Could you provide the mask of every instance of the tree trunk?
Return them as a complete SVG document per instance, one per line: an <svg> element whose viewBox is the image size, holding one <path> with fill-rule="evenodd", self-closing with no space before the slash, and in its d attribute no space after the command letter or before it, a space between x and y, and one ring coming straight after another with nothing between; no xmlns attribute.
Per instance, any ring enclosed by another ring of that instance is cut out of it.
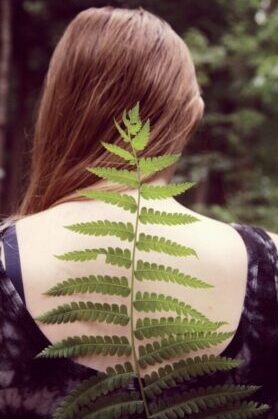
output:
<svg viewBox="0 0 278 419"><path fill-rule="evenodd" d="M0 0L0 215L2 218L3 212L3 204L4 198L3 194L5 178L6 173L4 168L5 164L4 154L6 146L6 139L8 120L8 105L9 83L10 60L11 52L11 4L10 0Z"/></svg>

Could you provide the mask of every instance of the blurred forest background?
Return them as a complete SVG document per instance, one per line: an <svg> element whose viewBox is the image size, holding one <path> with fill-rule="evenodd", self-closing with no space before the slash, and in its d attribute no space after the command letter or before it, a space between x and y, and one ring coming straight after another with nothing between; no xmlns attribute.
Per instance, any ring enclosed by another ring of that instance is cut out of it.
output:
<svg viewBox="0 0 278 419"><path fill-rule="evenodd" d="M201 213L226 222L241 222L259 226L278 233L278 31L278 2L273 0L213 0L207 1L185 0L116 0L112 1L90 0L0 0L0 215L9 215L24 192L26 175L30 165L29 157L32 141L35 108L39 98L43 80L53 49L69 21L80 11L91 6L100 7L106 5L131 8L140 6L164 18L187 43L192 52L206 107L204 120L200 128L184 151L174 181L192 180L198 183L192 190L176 198L185 205Z"/></svg>

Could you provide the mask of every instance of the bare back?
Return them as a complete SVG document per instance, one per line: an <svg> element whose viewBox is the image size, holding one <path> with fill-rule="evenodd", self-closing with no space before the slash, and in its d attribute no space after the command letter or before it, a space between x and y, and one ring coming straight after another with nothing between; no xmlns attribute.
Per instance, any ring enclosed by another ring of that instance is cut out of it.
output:
<svg viewBox="0 0 278 419"><path fill-rule="evenodd" d="M176 268L182 272L200 279L215 287L205 289L185 287L181 285L162 281L135 281L135 295L138 290L165 294L179 299L195 308L214 321L227 321L228 325L222 326L221 331L236 331L240 320L247 282L248 262L246 247L239 233L231 225L209 218L185 208L174 199L163 200L163 204L159 201L149 201L142 199L141 206L172 212L186 213L197 217L200 221L181 226L145 225L139 223L138 232L164 237L196 250L197 256L179 257L156 252L144 252L136 250L135 258ZM24 288L27 307L33 318L35 318L58 305L73 301L113 302L130 306L130 297L112 296L100 294L81 294L69 296L53 297L43 295L49 288L66 279L98 274L116 276L125 275L131 282L131 269L106 264L103 255L99 255L96 260L84 262L71 262L57 259L52 255L60 255L73 250L81 250L112 246L131 249L132 243L112 237L92 236L79 234L62 227L70 224L107 219L113 221L135 222L135 215L121 209L98 201L92 200L87 202L70 202L61 204L47 210L18 221L16 227ZM47 325L37 322L38 326L52 343L56 342L70 335L116 335L129 337L130 325L126 326L84 321L65 324ZM111 363L111 358L96 355L86 358L78 358L77 362L102 371ZM194 354L210 353L219 354L226 348L232 337L209 349L199 351ZM162 312L148 313L148 317L162 317ZM123 357L119 358L113 357L113 363L123 361ZM134 310L135 320L143 315Z"/></svg>

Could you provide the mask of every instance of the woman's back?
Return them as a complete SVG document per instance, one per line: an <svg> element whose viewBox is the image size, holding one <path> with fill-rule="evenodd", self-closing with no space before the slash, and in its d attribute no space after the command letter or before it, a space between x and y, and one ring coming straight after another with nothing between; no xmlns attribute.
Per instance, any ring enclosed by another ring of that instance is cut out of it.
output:
<svg viewBox="0 0 278 419"><path fill-rule="evenodd" d="M85 263L62 261L52 256L72 250L100 247L116 244L116 239L81 235L62 227L74 223L102 219L122 221L122 212L96 201L65 203L17 222L15 230L18 242L20 262L26 301L28 312L24 307L12 283L1 269L1 313L3 349L2 356L4 369L11 371L1 383L2 410L9 418L21 416L24 408L30 417L48 418L62 398L81 381L124 358L94 356L85 358L51 360L34 358L44 347L69 335L98 334L108 335L112 334L125 335L125 327L95 322L79 322L55 325L44 325L32 319L42 313L67 301L95 301L111 303L112 298L101 294L81 294L69 297L52 297L41 294L62 280L79 276L103 274L119 275L128 273L115 266L105 265L101 258ZM167 282L143 281L139 284L142 291L162 293L176 297L200 311L212 320L229 322L220 330L235 332L233 336L220 344L205 350L194 351L194 356L203 353L219 354L244 360L244 364L233 372L217 373L209 377L187 382L186 386L226 383L263 385L262 390L256 396L259 402L272 404L273 409L267 418L274 418L278 411L275 402L277 396L276 361L275 349L278 343L277 298L278 255L273 241L262 229L240 224L229 225L191 212L172 199L165 208L168 212L183 212L197 217L200 221L177 228L160 226L159 230L152 226L147 229L142 225L140 231L166 237L196 250L198 257L190 256L184 258L153 253L137 253L136 260L144 255L143 259L173 267L213 285L215 288L193 289ZM12 390L17 397L13 400L9 398ZM150 369L157 369L163 365L158 364ZM121 296L116 301L121 304ZM187 358L181 355L178 359ZM41 403L38 409L38 399Z"/></svg>
<svg viewBox="0 0 278 419"><path fill-rule="evenodd" d="M239 323L246 287L248 264L247 252L243 240L233 227L190 211L173 199L169 199L164 202L166 212L176 212L193 215L200 220L187 225L177 226L139 224L138 234L142 232L163 237L195 250L198 257L192 255L183 257L154 252L142 252L136 249L135 260L141 259L177 269L185 274L190 275L212 285L213 288L195 288L185 287L177 283L156 281L135 281L134 296L137 291L162 293L179 299L195 308L213 321L225 321L229 323L222 327L221 331L235 331ZM130 222L134 224L135 216L99 201L89 201L87 202L67 202L17 222L16 229L24 288L27 307L34 319L36 317L60 304L76 301L111 302L111 296L101 294L61 296L57 299L43 294L47 290L63 280L91 275L127 276L130 285L131 277L131 269L105 264L103 256L98 256L96 260L84 262L71 262L57 259L53 256L71 251L97 248L118 247L131 249L132 243L112 237L92 236L77 233L63 227L67 225L91 221L104 220ZM94 322L89 324L85 322L70 323L61 325L44 325L38 322L40 328L50 341L55 342L69 335L96 334L113 334L130 336L130 325L125 326ZM100 356L79 360L89 366L104 371L108 365L119 362L119 358L108 359ZM231 338L206 351L216 354L224 350ZM130 304L125 297L117 296L114 301L119 304L127 304L130 312ZM167 313L156 312L147 314L149 317L158 318ZM151 206L156 209L161 209L161 203L155 204L152 201ZM141 207L150 205L148 201L142 200ZM142 317L141 313L134 311L135 318Z"/></svg>

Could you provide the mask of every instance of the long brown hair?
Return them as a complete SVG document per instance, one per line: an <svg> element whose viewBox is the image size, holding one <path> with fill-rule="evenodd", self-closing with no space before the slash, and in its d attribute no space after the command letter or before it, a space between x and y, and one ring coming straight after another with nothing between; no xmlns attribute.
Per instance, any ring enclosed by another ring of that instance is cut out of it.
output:
<svg viewBox="0 0 278 419"><path fill-rule="evenodd" d="M105 150L100 141L122 145L122 141L115 127L113 117L120 123L123 111L131 109L139 100L140 104L140 116L143 121L150 118L151 132L148 147L139 156L154 156L181 152L203 114L203 105L193 63L188 49L185 43L166 21L141 7L137 9L117 8L106 6L99 8L92 7L81 12L70 22L57 45L51 58L49 68L45 78L36 120L31 157L30 180L23 199L15 213L9 218L18 219L42 211L62 202L87 199L78 195L77 190L92 187L96 189L100 181L99 177L88 172L85 167L92 166L131 168L128 164ZM109 185L109 190L124 190L126 187ZM151 181L163 172L147 176L144 180Z"/></svg>

